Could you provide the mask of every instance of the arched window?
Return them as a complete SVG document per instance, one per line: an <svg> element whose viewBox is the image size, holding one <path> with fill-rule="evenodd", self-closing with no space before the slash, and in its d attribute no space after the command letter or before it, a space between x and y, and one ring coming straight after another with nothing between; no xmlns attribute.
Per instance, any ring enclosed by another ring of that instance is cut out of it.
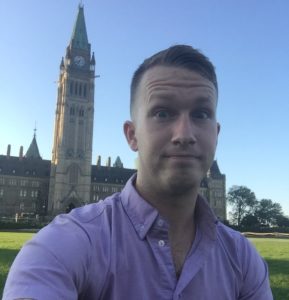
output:
<svg viewBox="0 0 289 300"><path fill-rule="evenodd" d="M79 83L79 88L78 95L81 96L82 94L82 85L83 84Z"/></svg>
<svg viewBox="0 0 289 300"><path fill-rule="evenodd" d="M78 91L78 84L79 83L75 82L74 87L74 94L77 95Z"/></svg>
<svg viewBox="0 0 289 300"><path fill-rule="evenodd" d="M70 84L70 95L74 94L73 93L73 81L71 81Z"/></svg>
<svg viewBox="0 0 289 300"><path fill-rule="evenodd" d="M83 96L86 97L87 85L88 84L84 84L83 92Z"/></svg>
<svg viewBox="0 0 289 300"><path fill-rule="evenodd" d="M84 109L81 107L79 110L79 116L82 117L84 116Z"/></svg>
<svg viewBox="0 0 289 300"><path fill-rule="evenodd" d="M72 184L77 184L78 182L78 180L79 168L77 164L74 164L70 166L69 171L69 182Z"/></svg>

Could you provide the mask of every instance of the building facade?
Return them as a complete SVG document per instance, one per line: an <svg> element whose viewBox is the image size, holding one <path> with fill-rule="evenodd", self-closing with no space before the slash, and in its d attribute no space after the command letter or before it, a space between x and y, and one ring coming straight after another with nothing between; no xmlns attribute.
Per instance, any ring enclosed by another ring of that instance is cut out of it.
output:
<svg viewBox="0 0 289 300"><path fill-rule="evenodd" d="M68 206L73 207L90 203L91 169L94 110L94 95L95 63L94 54L91 54L91 46L88 41L83 8L80 5L70 42L66 50L65 58L62 58L60 66L60 72L58 84L58 94L55 121L54 140L52 153L48 209L50 213L56 214L62 211L64 207Z"/></svg>
<svg viewBox="0 0 289 300"><path fill-rule="evenodd" d="M66 50L65 57L61 59L55 120L54 136L51 161L42 159L39 152L35 132L31 143L25 155L23 153L23 147L20 148L19 157L11 156L11 145L8 146L6 155L0 155L0 217L10 217L27 215L36 216L53 215L69 211L75 207L98 201L113 193L121 191L126 182L137 170L124 168L119 156L112 165L110 158L105 166L101 165L101 157L97 159L96 165L91 165L92 157L93 124L94 116L94 91L95 69L95 58L88 40L83 7L79 6L78 12L70 42ZM202 181L200 191L220 219L226 219L225 182L225 175L221 174L217 163L215 160L206 177Z"/></svg>

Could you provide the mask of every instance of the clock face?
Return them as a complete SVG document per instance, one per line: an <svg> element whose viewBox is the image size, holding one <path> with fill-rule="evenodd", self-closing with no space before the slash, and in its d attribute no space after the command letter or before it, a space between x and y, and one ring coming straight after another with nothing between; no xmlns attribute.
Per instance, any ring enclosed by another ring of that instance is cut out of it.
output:
<svg viewBox="0 0 289 300"><path fill-rule="evenodd" d="M75 65L79 66L80 67L84 66L85 62L85 61L84 57L80 56L75 56L74 61Z"/></svg>

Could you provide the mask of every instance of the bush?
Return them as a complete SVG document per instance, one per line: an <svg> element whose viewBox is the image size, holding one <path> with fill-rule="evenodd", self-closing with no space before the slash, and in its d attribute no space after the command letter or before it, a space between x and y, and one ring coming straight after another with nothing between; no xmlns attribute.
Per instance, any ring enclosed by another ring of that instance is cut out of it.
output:
<svg viewBox="0 0 289 300"><path fill-rule="evenodd" d="M33 222L29 220L25 222L6 222L0 221L0 230L10 230L29 229L33 229L37 230L40 229L46 225L46 223L35 222L35 219Z"/></svg>
<svg viewBox="0 0 289 300"><path fill-rule="evenodd" d="M228 222L225 224L235 230L242 232L247 232L266 233L271 233L275 232L282 233L289 233L289 227L280 227L258 226L239 226L233 225Z"/></svg>

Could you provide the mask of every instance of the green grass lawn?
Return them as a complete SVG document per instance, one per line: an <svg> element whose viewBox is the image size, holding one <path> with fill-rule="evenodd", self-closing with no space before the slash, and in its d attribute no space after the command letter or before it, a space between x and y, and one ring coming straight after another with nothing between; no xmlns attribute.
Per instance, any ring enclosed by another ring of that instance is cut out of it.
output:
<svg viewBox="0 0 289 300"><path fill-rule="evenodd" d="M256 247L261 255L264 257L267 262L269 267L271 287L273 292L274 300L282 300L289 299L289 239L279 239L257 238L250 238L250 239Z"/></svg>
<svg viewBox="0 0 289 300"><path fill-rule="evenodd" d="M250 238L250 239L267 262L269 266L271 287L274 295L274 300L282 300L289 299L289 239L278 239ZM1 298L4 285L9 268L12 262L22 245L34 235L31 233L4 232L0 232L0 296Z"/></svg>
<svg viewBox="0 0 289 300"><path fill-rule="evenodd" d="M28 233L20 232L22 233L14 232L0 232L0 298L2 298L2 294L4 286L5 281L11 264L18 252L22 245L34 235L32 233Z"/></svg>

